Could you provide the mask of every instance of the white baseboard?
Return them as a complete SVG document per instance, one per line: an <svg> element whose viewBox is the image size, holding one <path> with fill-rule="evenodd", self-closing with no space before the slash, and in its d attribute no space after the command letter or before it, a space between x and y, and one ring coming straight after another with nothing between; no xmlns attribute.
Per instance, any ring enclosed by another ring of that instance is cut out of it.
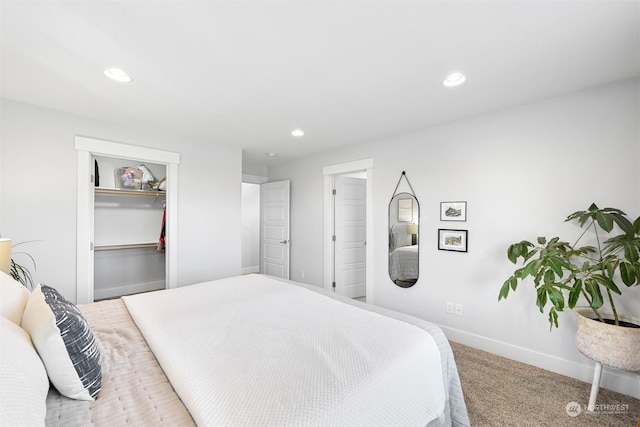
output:
<svg viewBox="0 0 640 427"><path fill-rule="evenodd" d="M588 364L583 364L510 344L445 326L440 326L449 340L469 346L550 371L592 384L595 362ZM640 399L640 375L611 368L603 367L600 386L604 388Z"/></svg>
<svg viewBox="0 0 640 427"><path fill-rule="evenodd" d="M113 298L121 296L162 289L166 286L164 281L156 281L154 282L142 283L103 289L94 289L94 300Z"/></svg>
<svg viewBox="0 0 640 427"><path fill-rule="evenodd" d="M253 266L251 267L245 267L241 269L241 274L244 274L259 273L259 266Z"/></svg>

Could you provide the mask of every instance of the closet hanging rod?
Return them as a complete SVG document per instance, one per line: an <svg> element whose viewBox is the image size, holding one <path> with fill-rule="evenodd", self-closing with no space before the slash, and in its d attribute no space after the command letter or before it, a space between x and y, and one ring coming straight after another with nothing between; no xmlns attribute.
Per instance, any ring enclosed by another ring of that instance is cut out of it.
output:
<svg viewBox="0 0 640 427"><path fill-rule="evenodd" d="M157 249L158 245L157 243L140 243L136 244L125 244L103 245L94 245L94 251L106 251L112 250L135 249L141 249L152 248Z"/></svg>
<svg viewBox="0 0 640 427"><path fill-rule="evenodd" d="M135 190L125 190L114 188L105 188L95 187L95 194L128 195L147 196L154 197L165 197L167 192L159 191Z"/></svg>

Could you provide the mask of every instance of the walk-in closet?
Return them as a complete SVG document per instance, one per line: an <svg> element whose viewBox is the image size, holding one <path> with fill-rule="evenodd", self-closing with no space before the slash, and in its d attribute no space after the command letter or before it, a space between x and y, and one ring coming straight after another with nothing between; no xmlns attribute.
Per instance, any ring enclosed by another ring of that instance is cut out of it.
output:
<svg viewBox="0 0 640 427"><path fill-rule="evenodd" d="M94 195L94 299L97 300L165 288L165 239L164 226L166 199L165 190L158 187L166 180L166 166L148 162L140 163L124 159L99 156L93 156L95 166Z"/></svg>
<svg viewBox="0 0 640 427"><path fill-rule="evenodd" d="M178 164L179 154L159 150L83 137L76 137L76 148L78 155L78 171L77 302L83 303L137 293L176 287L177 277L176 247L177 233L176 221Z"/></svg>

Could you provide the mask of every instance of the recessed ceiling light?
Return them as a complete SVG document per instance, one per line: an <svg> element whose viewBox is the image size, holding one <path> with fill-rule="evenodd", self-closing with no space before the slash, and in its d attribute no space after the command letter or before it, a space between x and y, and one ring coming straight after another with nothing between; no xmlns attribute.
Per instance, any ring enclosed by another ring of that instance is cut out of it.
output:
<svg viewBox="0 0 640 427"><path fill-rule="evenodd" d="M273 158L278 156L278 154L273 152L270 152L265 154L267 155L265 156Z"/></svg>
<svg viewBox="0 0 640 427"><path fill-rule="evenodd" d="M457 72L450 74L443 80L442 85L446 87L453 87L458 86L462 84L466 81L466 77L464 74Z"/></svg>
<svg viewBox="0 0 640 427"><path fill-rule="evenodd" d="M296 129L292 131L291 134L292 135L296 137L300 137L304 135L304 133L303 131L299 129Z"/></svg>
<svg viewBox="0 0 640 427"><path fill-rule="evenodd" d="M115 81L127 83L132 81L132 79L127 73L120 69L116 68L109 68L104 71L105 76Z"/></svg>

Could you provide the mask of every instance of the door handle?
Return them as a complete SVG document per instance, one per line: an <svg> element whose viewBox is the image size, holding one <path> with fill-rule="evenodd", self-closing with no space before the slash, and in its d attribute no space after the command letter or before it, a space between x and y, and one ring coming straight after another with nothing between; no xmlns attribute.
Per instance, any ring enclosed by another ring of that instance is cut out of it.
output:
<svg viewBox="0 0 640 427"><path fill-rule="evenodd" d="M279 243L286 244L291 242L289 241L285 239L286 240L284 240Z"/></svg>

